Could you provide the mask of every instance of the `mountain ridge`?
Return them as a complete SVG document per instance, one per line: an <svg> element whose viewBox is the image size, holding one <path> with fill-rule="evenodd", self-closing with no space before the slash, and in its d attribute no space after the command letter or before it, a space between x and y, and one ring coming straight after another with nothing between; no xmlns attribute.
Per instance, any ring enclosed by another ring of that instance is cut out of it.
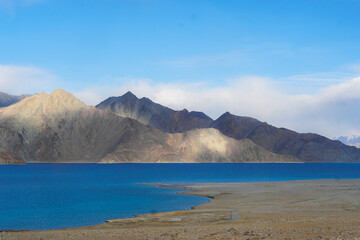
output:
<svg viewBox="0 0 360 240"><path fill-rule="evenodd" d="M129 91L120 97L111 97L96 105L96 108L109 112L110 112L122 117L129 117L137 120L142 123L162 130L169 133L183 132L197 128L204 128L208 126L212 120L212 119L202 112L188 112L188 110L184 109L180 111L176 111L169 108L153 102L148 98L138 98L132 93Z"/></svg>
<svg viewBox="0 0 360 240"><path fill-rule="evenodd" d="M168 117L159 126L158 122L144 121L139 116L139 112L144 115L153 116L158 116L157 112L154 113L152 107L140 108L141 111L135 107L139 100L133 93L129 92L127 94L132 96L131 101L133 108L128 107L121 98L125 95L118 97L112 97L112 104L113 108L108 105L107 100L105 100L95 107L111 112L120 116L126 112L132 112L128 116L153 127L170 133L183 132L199 128L213 128L217 129L223 134L236 140L249 139L270 152L277 154L289 155L297 158L304 162L360 162L360 150L350 146L345 145L338 141L334 141L320 135L312 133L298 133L292 130L284 128L277 128L265 122L263 122L251 117L236 116L227 111L214 121L210 118L200 124L194 123L188 124L186 128L177 128L175 132L173 126L180 123L177 119ZM161 109L170 109L149 100L146 101L150 101L151 105ZM176 111L172 110L173 114L181 114L182 111ZM207 115L197 111L197 116L201 115L205 116ZM185 115L191 115L186 109Z"/></svg>

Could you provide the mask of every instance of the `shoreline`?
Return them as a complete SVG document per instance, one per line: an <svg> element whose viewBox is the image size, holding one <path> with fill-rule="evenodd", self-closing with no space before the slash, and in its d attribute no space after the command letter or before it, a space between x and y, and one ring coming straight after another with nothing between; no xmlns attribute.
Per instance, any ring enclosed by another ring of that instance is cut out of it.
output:
<svg viewBox="0 0 360 240"><path fill-rule="evenodd" d="M304 180L269 182L227 183L205 183L186 185L175 185L148 183L160 187L187 190L176 194L201 196L210 198L208 202L193 207L189 210L135 215L133 218L117 219L111 219L102 224L92 226L41 231L6 231L0 232L0 239L63 239L64 235L68 239L206 239L286 239L338 239L353 239L360 238L360 185L360 179L321 179L317 180Z"/></svg>

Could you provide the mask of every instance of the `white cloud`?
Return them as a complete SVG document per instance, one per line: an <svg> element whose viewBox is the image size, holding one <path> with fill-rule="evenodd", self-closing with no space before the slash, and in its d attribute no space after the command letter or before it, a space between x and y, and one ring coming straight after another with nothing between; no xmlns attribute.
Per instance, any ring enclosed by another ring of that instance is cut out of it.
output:
<svg viewBox="0 0 360 240"><path fill-rule="evenodd" d="M50 73L45 70L39 68L28 66L2 65L0 65L0 91L12 94L26 94L53 90L56 86L56 76Z"/></svg>
<svg viewBox="0 0 360 240"><path fill-rule="evenodd" d="M360 117L360 111L356 110L360 107L360 77L337 84L322 88L317 94L310 95L306 94L291 94L283 92L279 82L271 79L255 76L249 76L229 80L226 85L219 87L209 87L204 83L170 83L166 84L160 83L155 83L150 80L143 79L139 80L133 79L122 81L118 88L89 88L75 94L86 102L95 105L109 96L119 96L130 90L139 97L147 97L156 102L177 110L184 109L202 111L215 119L227 110L236 115L254 117L278 127L286 127L301 132L315 132L330 137L345 135L360 134L360 125L358 121Z"/></svg>

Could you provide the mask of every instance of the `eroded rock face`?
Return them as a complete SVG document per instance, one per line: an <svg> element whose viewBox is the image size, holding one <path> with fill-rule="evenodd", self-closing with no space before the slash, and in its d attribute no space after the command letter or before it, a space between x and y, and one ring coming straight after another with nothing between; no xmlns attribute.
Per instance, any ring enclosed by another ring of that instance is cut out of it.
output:
<svg viewBox="0 0 360 240"><path fill-rule="evenodd" d="M130 92L128 92L122 96L109 98L97 105L96 108L104 110L115 114L119 116L135 119L142 123L169 133L183 132L197 128L207 128L212 121L212 119L203 113L199 112L189 112L185 109L181 111L176 111L153 102L147 98L138 99L135 95Z"/></svg>

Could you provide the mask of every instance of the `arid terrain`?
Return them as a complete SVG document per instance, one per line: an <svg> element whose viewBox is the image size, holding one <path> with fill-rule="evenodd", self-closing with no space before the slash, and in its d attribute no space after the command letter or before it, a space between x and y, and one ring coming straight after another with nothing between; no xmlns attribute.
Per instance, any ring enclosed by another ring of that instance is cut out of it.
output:
<svg viewBox="0 0 360 240"><path fill-rule="evenodd" d="M194 207L192 210L140 215L130 219L110 220L101 225L70 229L64 229L45 231L4 231L0 233L1 239L115 239L253 239L360 239L360 180L307 180L301 181L250 183L223 183L199 184L184 186L176 186L176 188L191 190L185 194L206 196L212 198L208 203ZM162 185L159 187L171 187Z"/></svg>

